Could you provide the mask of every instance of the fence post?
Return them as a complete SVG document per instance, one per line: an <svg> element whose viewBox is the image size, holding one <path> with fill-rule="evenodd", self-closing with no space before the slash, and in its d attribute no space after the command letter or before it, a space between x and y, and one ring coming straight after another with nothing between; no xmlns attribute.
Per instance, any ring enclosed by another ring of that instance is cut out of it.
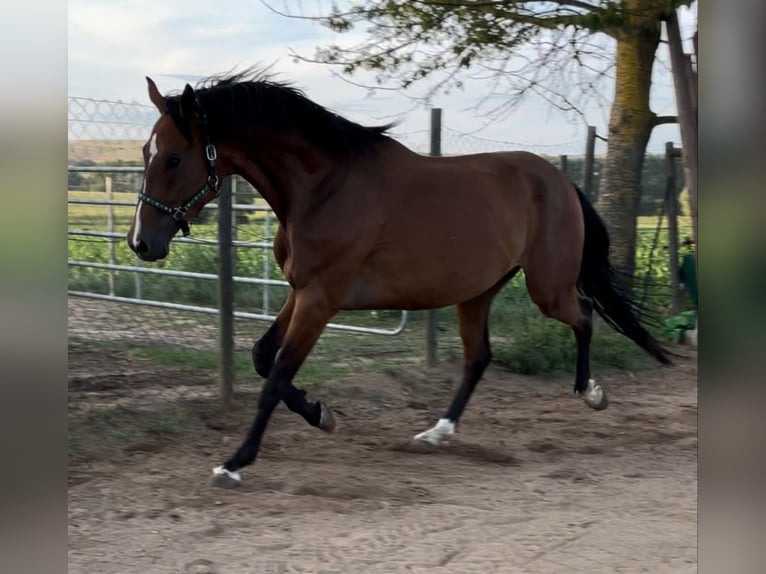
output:
<svg viewBox="0 0 766 574"><path fill-rule="evenodd" d="M426 363L429 368L436 366L437 362L437 310L428 310L426 314ZM430 120L430 156L441 156L442 108L432 108Z"/></svg>
<svg viewBox="0 0 766 574"><path fill-rule="evenodd" d="M238 185L236 176L232 176L230 179L231 199L232 207L231 211L232 229L232 241L238 241L238 231L237 212L233 207L238 203L237 196L237 189ZM232 249L232 264L233 274L236 275L237 257L238 254L236 249Z"/></svg>
<svg viewBox="0 0 766 574"><path fill-rule="evenodd" d="M220 385L221 397L225 407L229 408L233 391L234 355L234 316L233 249L233 240L231 178L227 178L222 184L222 192L218 199L218 239L219 243L218 274L219 315Z"/></svg>
<svg viewBox="0 0 766 574"><path fill-rule="evenodd" d="M262 291L262 302L263 314L268 315L270 311L270 305L269 284L264 283ZM264 242L271 242L271 222L270 211L266 211L264 221ZM271 272L270 267L270 254L268 250L264 250L263 267L263 278L269 281Z"/></svg>
<svg viewBox="0 0 766 574"><path fill-rule="evenodd" d="M113 199L112 183L113 183L111 176L107 175L105 178L105 188L107 199L109 203L107 207L107 230L110 234L114 232L114 207L112 203ZM116 262L115 241L109 241L108 245L109 251L109 263L115 266ZM109 273L108 283L109 287L109 295L114 296L115 294L115 282L114 271L110 270Z"/></svg>
<svg viewBox="0 0 766 574"><path fill-rule="evenodd" d="M590 202L594 202L595 198L593 194L594 164L595 145L596 135L596 130L595 126L588 126L588 129L586 142L585 157L583 169L583 178L582 182L583 188L583 192Z"/></svg>
<svg viewBox="0 0 766 574"><path fill-rule="evenodd" d="M562 154L561 156L560 154L560 167L562 171L566 174L568 165L567 164L567 156L566 154Z"/></svg>
<svg viewBox="0 0 766 574"><path fill-rule="evenodd" d="M681 310L680 289L678 272L679 268L678 255L679 251L678 238L678 215L677 211L678 201L675 173L675 151L673 142L666 142L666 194L668 225L668 242L671 296L671 312L674 316L679 314Z"/></svg>

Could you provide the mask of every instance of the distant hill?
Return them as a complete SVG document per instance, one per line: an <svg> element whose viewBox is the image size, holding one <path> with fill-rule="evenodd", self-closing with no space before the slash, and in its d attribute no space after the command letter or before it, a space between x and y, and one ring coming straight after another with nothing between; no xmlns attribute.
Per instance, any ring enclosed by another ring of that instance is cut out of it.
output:
<svg viewBox="0 0 766 574"><path fill-rule="evenodd" d="M133 163L142 164L143 160L141 150L144 142L137 140L78 140L68 142L68 160L70 164L86 161L98 164Z"/></svg>

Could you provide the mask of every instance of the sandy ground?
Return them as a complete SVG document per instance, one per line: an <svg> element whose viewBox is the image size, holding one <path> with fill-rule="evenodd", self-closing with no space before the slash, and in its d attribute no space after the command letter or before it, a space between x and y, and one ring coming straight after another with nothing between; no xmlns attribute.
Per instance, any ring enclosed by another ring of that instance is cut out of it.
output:
<svg viewBox="0 0 766 574"><path fill-rule="evenodd" d="M335 434L323 434L280 406L270 426L258 463L243 472L244 484L232 492L209 487L210 471L232 452L250 423L257 395L242 388L230 413L223 412L216 399L214 378L178 368L162 367L78 342L70 346L70 419L75 433L87 413L119 405L133 413L172 409L185 420L182 432L146 434L116 441L105 426L103 436L90 437L95 447L71 458L69 500L69 571L73 574L150 574L351 573L448 572L452 573L697 572L697 383L695 358L683 361L676 367L598 377L610 394L610 408L596 413L572 396L570 380L515 376L491 367L474 396L451 446L414 449L408 440L433 424L451 399L458 373L455 364L431 373L406 367L379 374L348 377L309 391L332 405L338 422Z"/></svg>

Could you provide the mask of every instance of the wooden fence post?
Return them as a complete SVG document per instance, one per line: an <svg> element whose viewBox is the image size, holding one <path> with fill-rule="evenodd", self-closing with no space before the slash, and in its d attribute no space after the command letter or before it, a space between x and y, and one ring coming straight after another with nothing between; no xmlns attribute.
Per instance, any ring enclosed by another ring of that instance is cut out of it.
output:
<svg viewBox="0 0 766 574"><path fill-rule="evenodd" d="M678 203L678 195L676 187L675 166L675 151L673 142L666 142L666 199L668 223L668 242L670 277L671 293L671 314L674 316L679 314L681 310L680 289L678 272L679 268L678 217L677 207Z"/></svg>
<svg viewBox="0 0 766 574"><path fill-rule="evenodd" d="M229 409L233 392L234 356L234 294L233 271L234 267L232 211L231 178L227 178L222 184L222 192L218 199L218 239L219 243L218 276L219 312L220 389L221 397L225 408Z"/></svg>
<svg viewBox="0 0 766 574"><path fill-rule="evenodd" d="M114 206L111 202L113 201L113 191L112 187L113 181L111 176L107 175L105 178L105 192L109 203L107 207L107 230L110 234L114 232ZM109 241L108 245L109 249L109 264L114 265L116 264L116 249L114 241ZM110 270L108 279L109 291L109 295L114 296L115 294L115 275L113 270Z"/></svg>
<svg viewBox="0 0 766 574"><path fill-rule="evenodd" d="M583 188L583 192L588 199L593 203L595 202L595 196L593 187L594 173L594 158L595 150L596 130L595 126L588 126L588 129L586 142L585 157L583 169L583 178L582 182Z"/></svg>
<svg viewBox="0 0 766 574"><path fill-rule="evenodd" d="M426 314L426 363L429 368L434 367L437 363L437 310L428 310ZM442 108L431 108L430 131L430 156L441 156Z"/></svg>

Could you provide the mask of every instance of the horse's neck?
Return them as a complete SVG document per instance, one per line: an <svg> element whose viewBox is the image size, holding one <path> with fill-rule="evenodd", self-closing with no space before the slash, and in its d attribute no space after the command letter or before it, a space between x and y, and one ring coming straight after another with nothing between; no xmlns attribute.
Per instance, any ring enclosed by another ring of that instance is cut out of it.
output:
<svg viewBox="0 0 766 574"><path fill-rule="evenodd" d="M274 211L278 219L284 224L292 206L305 203L313 188L324 179L333 166L331 160L324 154L304 141L293 137L272 134L269 138L260 137L257 144L246 141L238 142L228 150L232 160L232 170L253 185Z"/></svg>

